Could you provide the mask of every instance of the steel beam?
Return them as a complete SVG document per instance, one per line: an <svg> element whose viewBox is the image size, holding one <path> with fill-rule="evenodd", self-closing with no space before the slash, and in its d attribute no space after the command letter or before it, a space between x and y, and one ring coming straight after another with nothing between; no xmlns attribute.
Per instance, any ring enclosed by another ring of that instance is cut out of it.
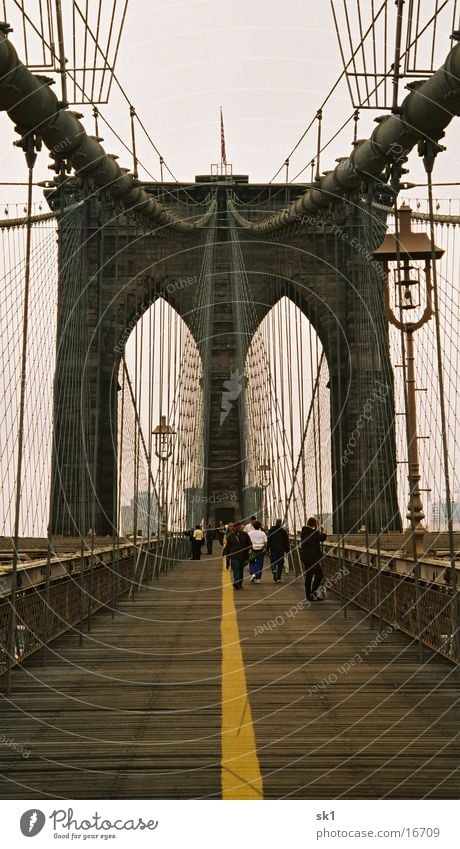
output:
<svg viewBox="0 0 460 849"><path fill-rule="evenodd" d="M443 66L427 80L409 83L410 92L403 101L398 114L389 114L377 118L377 126L369 139L358 141L349 157L340 158L335 169L326 173L318 182L284 210L258 222L249 222L232 206L233 215L241 226L259 233L269 233L293 223L305 214L314 214L334 204L345 196L358 190L365 184L380 179L386 166L405 161L409 153L420 140L427 139L438 141L443 137L444 131L454 116L460 115L460 44L456 44L449 54Z"/></svg>
<svg viewBox="0 0 460 849"><path fill-rule="evenodd" d="M183 219L166 209L138 185L133 175L118 165L114 156L107 154L97 138L88 135L79 119L80 115L65 108L51 89L49 78L32 74L28 68L21 63L14 47L5 34L0 31L0 111L6 111L22 137L32 132L39 135L50 152L51 156L58 164L64 160L70 163L78 176L91 181L97 189L106 190L114 201L121 204L124 208L142 216L149 227L167 227L185 233L194 231L206 225L214 210L214 202L204 215L193 221Z"/></svg>

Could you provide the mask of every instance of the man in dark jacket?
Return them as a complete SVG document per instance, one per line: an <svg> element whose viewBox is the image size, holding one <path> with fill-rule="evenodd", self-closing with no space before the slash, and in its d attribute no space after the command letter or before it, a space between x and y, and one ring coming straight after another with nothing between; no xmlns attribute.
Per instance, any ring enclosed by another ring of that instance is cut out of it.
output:
<svg viewBox="0 0 460 849"><path fill-rule="evenodd" d="M273 575L274 582L281 582L281 578L284 566L284 558L289 550L289 538L287 532L282 526L282 519L277 519L275 523L269 530L267 535L268 537L267 548L270 555L270 563Z"/></svg>
<svg viewBox="0 0 460 849"><path fill-rule="evenodd" d="M226 557L232 571L233 583L234 589L242 589L244 567L248 561L250 553L252 549L251 540L248 534L242 530L243 526L241 522L235 522L233 528L227 538L224 551Z"/></svg>
<svg viewBox="0 0 460 849"><path fill-rule="evenodd" d="M305 580L305 588L306 596L309 601L323 600L316 595L316 591L320 586L323 575L321 564L323 554L321 543L326 539L326 535L319 526L317 519L310 517L301 532L301 559Z"/></svg>

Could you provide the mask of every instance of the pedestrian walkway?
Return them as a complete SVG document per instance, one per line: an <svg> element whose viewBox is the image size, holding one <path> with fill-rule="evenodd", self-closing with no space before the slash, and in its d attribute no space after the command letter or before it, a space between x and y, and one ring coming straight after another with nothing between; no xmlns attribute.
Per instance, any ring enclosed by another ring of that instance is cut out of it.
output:
<svg viewBox="0 0 460 849"><path fill-rule="evenodd" d="M69 633L52 643L46 668L37 654L13 673L13 694L9 703L3 695L0 796L4 798L212 798L239 799L284 798L457 798L460 790L459 751L460 717L458 673L452 665L427 651L424 665L419 665L417 647L385 623L370 622L362 611L350 606L346 619L335 595L305 608L301 581L285 576L282 584L274 583L266 565L261 584L250 584L246 576L243 592L234 593L220 558L205 556L200 562L184 561L132 600L124 600L113 618L109 611L95 615L91 632L80 647L78 633Z"/></svg>

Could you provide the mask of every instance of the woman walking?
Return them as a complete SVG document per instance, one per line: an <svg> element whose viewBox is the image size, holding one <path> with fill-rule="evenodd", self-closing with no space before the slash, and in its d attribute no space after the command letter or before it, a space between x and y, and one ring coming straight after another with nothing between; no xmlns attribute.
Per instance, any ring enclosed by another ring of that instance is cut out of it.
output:
<svg viewBox="0 0 460 849"><path fill-rule="evenodd" d="M320 585L323 575L321 564L323 554L321 544L326 538L325 534L317 519L310 517L301 532L301 540L300 549L302 566L305 580L306 599L310 601L323 600L315 594Z"/></svg>
<svg viewBox="0 0 460 849"><path fill-rule="evenodd" d="M265 548L267 544L267 537L265 533L261 528L261 523L257 520L255 520L252 529L248 532L252 545L252 554L249 563L251 577L249 581L259 583L261 579L264 561Z"/></svg>

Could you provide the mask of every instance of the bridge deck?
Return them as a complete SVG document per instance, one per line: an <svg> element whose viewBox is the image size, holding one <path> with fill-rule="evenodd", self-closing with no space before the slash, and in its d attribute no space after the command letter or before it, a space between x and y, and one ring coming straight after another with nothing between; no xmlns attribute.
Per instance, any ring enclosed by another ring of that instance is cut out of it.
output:
<svg viewBox="0 0 460 849"><path fill-rule="evenodd" d="M424 665L419 665L417 647L401 634L368 619L363 612L350 606L346 620L335 595L306 609L297 607L303 596L301 583L286 575L282 584L274 584L266 567L262 582L234 594L220 560L206 557L199 563L185 562L137 595L135 602L123 600L114 619L108 611L95 616L92 630L80 648L78 634L67 634L52 643L46 669L35 655L13 673L13 698L3 702L1 764L0 796L4 798L377 798L458 798L460 788L459 759L460 708L457 670L451 664L426 651Z"/></svg>

